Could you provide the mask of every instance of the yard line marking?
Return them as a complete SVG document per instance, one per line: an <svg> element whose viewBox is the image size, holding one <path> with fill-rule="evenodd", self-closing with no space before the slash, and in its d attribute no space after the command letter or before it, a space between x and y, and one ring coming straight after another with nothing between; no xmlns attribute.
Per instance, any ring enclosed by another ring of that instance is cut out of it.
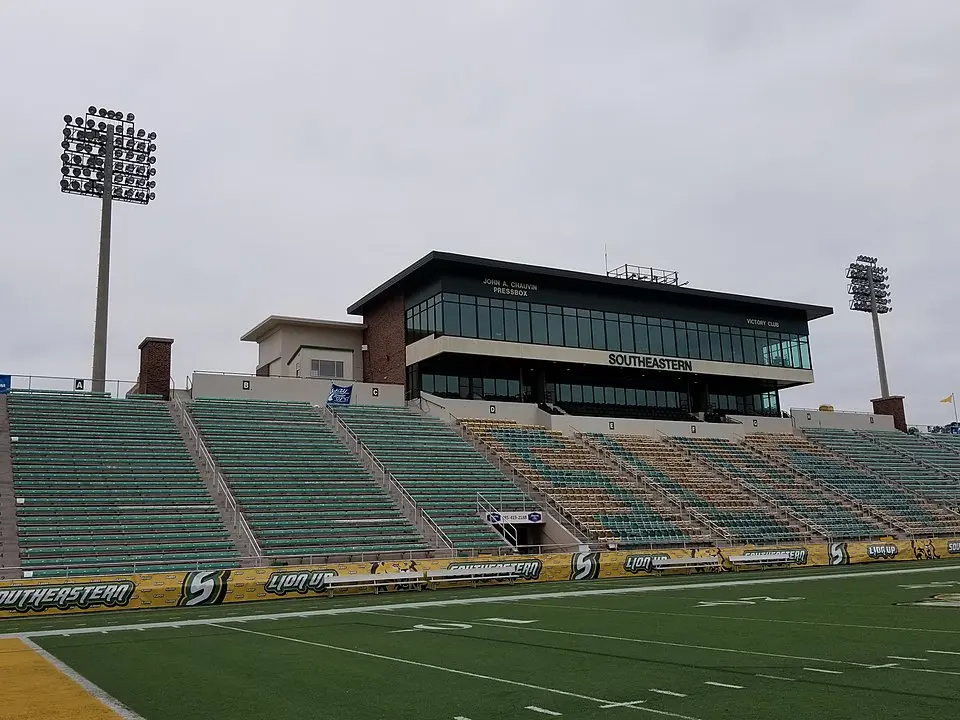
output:
<svg viewBox="0 0 960 720"><path fill-rule="evenodd" d="M758 674L755 676L763 678L786 681L795 681L795 679L781 676L762 674Z"/></svg>
<svg viewBox="0 0 960 720"><path fill-rule="evenodd" d="M921 672L937 674L945 674L955 676L960 676L960 672L955 671L935 670L924 668L900 668L903 670L918 672Z"/></svg>
<svg viewBox="0 0 960 720"><path fill-rule="evenodd" d="M870 669L880 669L900 667L898 663L889 663L887 664L872 665L866 666Z"/></svg>
<svg viewBox="0 0 960 720"><path fill-rule="evenodd" d="M807 667L802 668L806 671L821 673L830 674L843 674L843 671L830 670L826 669L815 668Z"/></svg>
<svg viewBox="0 0 960 720"><path fill-rule="evenodd" d="M606 705L602 705L599 709L605 709L623 707L631 707L638 704L645 703L647 700L636 700L620 703L614 703ZM638 707L633 709L639 709Z"/></svg>
<svg viewBox="0 0 960 720"><path fill-rule="evenodd" d="M493 621L506 623L513 624L529 624L537 622L536 620L526 620L505 618L494 617L490 618L484 618L484 620L489 621Z"/></svg>
<svg viewBox="0 0 960 720"><path fill-rule="evenodd" d="M562 716L562 713L558 712L532 705L524 707L527 709L539 713L551 716Z"/></svg>
<svg viewBox="0 0 960 720"><path fill-rule="evenodd" d="M31 650L41 656L65 676L77 684L124 720L145 720L143 717L121 703L113 697L78 673L72 668L28 638L22 638L22 642L29 646Z"/></svg>
<svg viewBox="0 0 960 720"><path fill-rule="evenodd" d="M525 682L476 673L392 656L305 640L298 638L230 626L211 622L210 626L232 631L265 637L357 655L435 670L477 679L484 680L571 697L603 705L614 703L610 700L597 698L580 694ZM635 709L685 720L701 720L698 718L645 708L631 706Z"/></svg>
<svg viewBox="0 0 960 720"><path fill-rule="evenodd" d="M887 657L888 659L910 661L916 661L927 662L930 660L926 658L919 658L902 656L898 656L888 655Z"/></svg>
<svg viewBox="0 0 960 720"><path fill-rule="evenodd" d="M928 653L940 654L953 655L960 655L960 652L953 651L931 650L927 650Z"/></svg>
<svg viewBox="0 0 960 720"><path fill-rule="evenodd" d="M209 617L178 621L178 626L207 626L226 621L232 622L260 621L267 617L278 619L288 619L292 617L313 617L403 609L518 602L569 597L584 597L727 587L743 585L758 585L802 582L937 572L955 572L960 570L960 565L945 565L938 567L904 568L869 571L837 572L825 574L804 574L787 577L721 581L713 580L659 585L647 584L627 587L504 595L500 594L445 600L420 601L375 605L360 605L309 611L294 610L268 615L258 614L250 615ZM71 635L101 631L102 625L91 629L80 624L67 630L34 631L0 634L0 639L59 635L65 632ZM168 622L147 622L113 626L110 630L129 630L139 626L148 629L170 628L174 623Z"/></svg>
<svg viewBox="0 0 960 720"><path fill-rule="evenodd" d="M456 716L452 719L455 720L470 720L472 719L461 716Z"/></svg>
<svg viewBox="0 0 960 720"><path fill-rule="evenodd" d="M660 689L654 688L650 688L649 691L655 693L677 697L687 697L687 695L683 693L679 693L667 690Z"/></svg>
<svg viewBox="0 0 960 720"><path fill-rule="evenodd" d="M704 684L720 687L735 689L744 689L744 687L739 685L731 684L709 681L705 681Z"/></svg>
<svg viewBox="0 0 960 720"><path fill-rule="evenodd" d="M589 633L534 627L521 626L515 629L543 633L600 639L651 645L709 651L783 659L800 660L831 664L848 665L859 667L872 667L868 664L841 660L756 651L697 645L683 643ZM401 617L438 622L437 618L397 613L390 613L389 617ZM475 621L474 625L478 627L502 628L502 626ZM374 612L371 614L382 614Z"/></svg>
<svg viewBox="0 0 960 720"><path fill-rule="evenodd" d="M913 633L920 632L928 633L960 635L960 630L953 630L937 628L922 628L822 622L766 618L756 618L745 616L730 616L709 614L638 610L621 608L603 607L603 612L691 618L702 620L725 620L744 621L754 623L760 622L781 624L804 625L819 627L836 627L840 628L897 631ZM527 601L522 604L541 607L596 611L597 607Z"/></svg>

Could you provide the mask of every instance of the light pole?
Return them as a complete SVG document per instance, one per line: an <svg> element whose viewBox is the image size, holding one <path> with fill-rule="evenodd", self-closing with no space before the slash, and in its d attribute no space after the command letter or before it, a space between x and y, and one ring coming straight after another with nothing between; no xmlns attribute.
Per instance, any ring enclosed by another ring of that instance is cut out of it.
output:
<svg viewBox="0 0 960 720"><path fill-rule="evenodd" d="M101 198L101 222L92 377L92 391L103 392L105 386L112 200L145 205L155 198L154 157L156 133L134 128L134 114L89 106L85 117L64 116L61 190L66 193Z"/></svg>
<svg viewBox="0 0 960 720"><path fill-rule="evenodd" d="M877 266L877 258L860 254L856 261L848 266L846 276L849 280L848 289L851 310L871 313L874 333L881 393L882 398L890 397L878 315L889 313L892 309L888 272L886 267Z"/></svg>

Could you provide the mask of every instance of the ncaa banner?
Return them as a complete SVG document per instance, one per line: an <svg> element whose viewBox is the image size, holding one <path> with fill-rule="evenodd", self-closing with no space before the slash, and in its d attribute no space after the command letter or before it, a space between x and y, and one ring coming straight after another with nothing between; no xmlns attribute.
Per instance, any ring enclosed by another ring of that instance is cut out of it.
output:
<svg viewBox="0 0 960 720"><path fill-rule="evenodd" d="M351 402L353 386L340 386L332 382L330 392L327 399L327 405L349 405Z"/></svg>

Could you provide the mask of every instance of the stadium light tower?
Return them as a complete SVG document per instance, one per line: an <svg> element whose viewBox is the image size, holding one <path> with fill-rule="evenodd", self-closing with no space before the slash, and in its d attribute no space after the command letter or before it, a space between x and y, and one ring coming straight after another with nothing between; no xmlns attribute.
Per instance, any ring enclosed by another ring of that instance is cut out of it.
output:
<svg viewBox="0 0 960 720"><path fill-rule="evenodd" d="M90 106L84 117L64 115L61 191L67 193L101 198L101 222L92 377L92 390L103 393L106 377L106 358L112 204L114 200L146 205L155 198L154 157L156 133L134 128L134 114Z"/></svg>
<svg viewBox="0 0 960 720"><path fill-rule="evenodd" d="M887 268L878 266L876 257L859 255L856 261L849 265L845 276L849 279L848 292L851 297L849 306L851 310L871 313L874 333L881 393L881 398L889 398L889 391L879 321L879 315L892 312L890 288Z"/></svg>

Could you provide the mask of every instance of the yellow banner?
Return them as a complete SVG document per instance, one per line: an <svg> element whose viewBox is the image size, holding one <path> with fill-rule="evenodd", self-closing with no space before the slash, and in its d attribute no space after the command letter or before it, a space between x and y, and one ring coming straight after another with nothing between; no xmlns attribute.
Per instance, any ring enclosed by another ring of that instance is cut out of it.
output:
<svg viewBox="0 0 960 720"><path fill-rule="evenodd" d="M695 558L720 557L723 571L734 570L730 557L789 552L791 566L809 567L910 560L933 560L960 556L960 539L901 540L713 548L595 552L548 555L415 560L377 563L351 563L308 566L259 568L65 579L41 579L0 581L0 617L170 607L191 607L314 596L327 594L326 577L357 574L409 572L413 578L429 570L514 566L519 570L521 583L653 576L655 558ZM386 590L397 593L408 588L401 582L390 585ZM337 594L369 592L364 589L338 589ZM664 574L686 573L689 569L671 569ZM501 584L505 581L481 581L485 585ZM471 585L471 580L444 586Z"/></svg>

